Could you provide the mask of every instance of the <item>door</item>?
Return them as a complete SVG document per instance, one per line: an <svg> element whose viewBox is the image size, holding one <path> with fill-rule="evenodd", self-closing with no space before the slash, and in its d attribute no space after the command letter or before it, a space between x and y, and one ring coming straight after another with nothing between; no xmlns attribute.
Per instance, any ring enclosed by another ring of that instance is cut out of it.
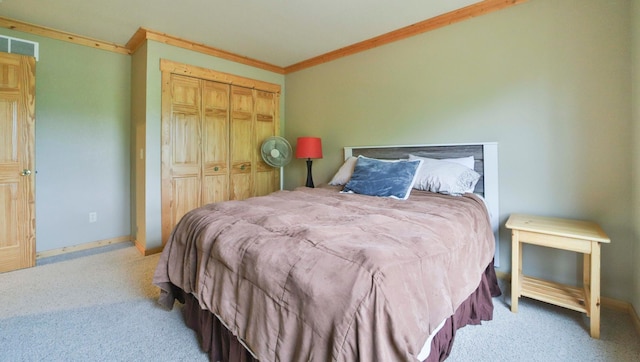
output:
<svg viewBox="0 0 640 362"><path fill-rule="evenodd" d="M254 98L252 89L231 85L230 141L230 193L229 198L233 200L243 200L253 196L253 187L252 170L254 155L252 138L254 121Z"/></svg>
<svg viewBox="0 0 640 362"><path fill-rule="evenodd" d="M162 121L162 236L165 244L173 228L188 211L206 204L229 199L228 176L229 172L228 149L229 85L181 75L167 74L170 79L166 89L171 94L163 94L163 100L166 114Z"/></svg>
<svg viewBox="0 0 640 362"><path fill-rule="evenodd" d="M261 144L268 138L279 134L278 121L279 96L275 93L260 91L256 91L256 114L254 148L254 158L256 162L254 181L254 196L261 196L266 195L279 189L280 185L280 168L275 168L265 163L262 158L261 153Z"/></svg>
<svg viewBox="0 0 640 362"><path fill-rule="evenodd" d="M0 272L35 266L35 182L34 177L35 109L35 59L31 57L5 53L0 53Z"/></svg>
<svg viewBox="0 0 640 362"><path fill-rule="evenodd" d="M161 129L161 204L162 238L164 245L175 226L185 213L201 205L228 200L241 200L257 195L263 195L278 189L280 183L279 170L268 166L261 160L259 148L264 139L279 133L279 100L280 86L234 75L173 62L163 59L160 65L162 73L161 106L162 110ZM138 190L144 181L135 185Z"/></svg>
<svg viewBox="0 0 640 362"><path fill-rule="evenodd" d="M163 244L167 240L170 233L173 228L185 213L201 205L201 181L202 177L201 160L201 96L199 79L184 76L170 75L169 97L165 98L169 101L170 114L162 123L162 232Z"/></svg>
<svg viewBox="0 0 640 362"><path fill-rule="evenodd" d="M221 83L203 80L203 104L202 133L202 148L203 196L202 205L222 201L229 200L228 176L229 172L228 155L229 121L229 85Z"/></svg>

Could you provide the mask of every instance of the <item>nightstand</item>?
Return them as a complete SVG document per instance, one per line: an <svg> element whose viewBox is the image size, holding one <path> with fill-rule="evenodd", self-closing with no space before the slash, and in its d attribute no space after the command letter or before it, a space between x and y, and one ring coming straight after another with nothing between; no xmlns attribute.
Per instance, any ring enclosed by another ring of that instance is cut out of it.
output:
<svg viewBox="0 0 640 362"><path fill-rule="evenodd" d="M610 240L597 223L585 221L516 214L512 214L505 225L512 230L512 296L511 309L515 314L518 310L518 298L524 296L585 313L590 317L590 336L598 339L600 335L600 253L601 243L610 243ZM523 243L583 253L583 287L577 287L564 285L522 275L522 247Z"/></svg>

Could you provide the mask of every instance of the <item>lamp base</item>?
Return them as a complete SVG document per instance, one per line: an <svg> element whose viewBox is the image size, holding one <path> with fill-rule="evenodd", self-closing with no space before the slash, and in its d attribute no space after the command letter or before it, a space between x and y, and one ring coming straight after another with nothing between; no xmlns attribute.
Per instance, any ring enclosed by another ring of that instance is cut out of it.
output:
<svg viewBox="0 0 640 362"><path fill-rule="evenodd" d="M307 174L306 187L314 188L314 185L312 177L312 161L310 158L306 161L307 165Z"/></svg>

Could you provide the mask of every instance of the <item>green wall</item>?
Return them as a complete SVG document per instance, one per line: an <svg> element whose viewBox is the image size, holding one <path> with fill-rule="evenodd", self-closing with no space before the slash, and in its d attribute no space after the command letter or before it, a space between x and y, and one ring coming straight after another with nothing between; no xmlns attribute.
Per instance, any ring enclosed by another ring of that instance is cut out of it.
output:
<svg viewBox="0 0 640 362"><path fill-rule="evenodd" d="M1 34L38 42L40 46L40 56L36 68L36 251L44 251L130 235L130 174L129 170L130 106L130 56L123 55L6 29L0 29ZM89 212L97 212L97 222L89 223Z"/></svg>
<svg viewBox="0 0 640 362"><path fill-rule="evenodd" d="M637 262L634 264L635 270L635 282L633 288L635 292L633 302L636 312L640 313L640 261L640 230L640 0L632 0L632 38L633 42L632 46L633 54L632 53L633 75L632 81L633 87L633 143L634 147L633 154L634 160L633 185L634 197L633 199L634 207L633 211L634 217L632 221L635 228L635 245L634 260Z"/></svg>
<svg viewBox="0 0 640 362"><path fill-rule="evenodd" d="M631 252L636 242L632 228L631 129L631 70L629 1L571 0L532 0L522 4L318 66L287 75L286 115L287 119L286 137L293 141L299 136L318 136L323 138L324 158L313 163L315 184L328 181L340 165L343 146L447 143L495 141L499 143L500 220L503 224L509 214L517 212L597 220L614 241L602 249L602 287L603 295L630 301L632 296L633 268ZM530 247L524 250L524 273L568 283L581 282L581 258L572 253ZM302 160L294 160L285 170L285 189L304 185L305 165ZM510 272L510 233L502 227L500 238L500 271Z"/></svg>
<svg viewBox="0 0 640 362"><path fill-rule="evenodd" d="M146 227L145 232L145 245L148 250L162 245L161 235L161 97L161 83L160 58L196 66L281 85L281 110L284 110L285 92L284 75L237 63L153 41L147 41L145 48L137 51L135 57L139 51L146 52L146 90L144 108L146 144L145 175L145 210L144 214ZM280 111L281 133L285 128L285 121L284 112ZM137 103L134 107L134 112L141 105ZM138 228L138 239L140 236L140 228Z"/></svg>

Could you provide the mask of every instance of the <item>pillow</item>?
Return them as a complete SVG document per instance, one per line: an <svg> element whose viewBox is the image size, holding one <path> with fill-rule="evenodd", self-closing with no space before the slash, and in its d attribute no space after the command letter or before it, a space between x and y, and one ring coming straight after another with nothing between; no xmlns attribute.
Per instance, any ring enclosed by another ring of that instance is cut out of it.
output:
<svg viewBox="0 0 640 362"><path fill-rule="evenodd" d="M412 188L415 182L422 160L382 160L370 158L359 155L351 178L345 186L342 192L347 192L375 196L388 197L405 200L409 197Z"/></svg>
<svg viewBox="0 0 640 362"><path fill-rule="evenodd" d="M352 156L347 159L334 176L329 183L329 185L345 185L350 179L354 169L357 159L358 158Z"/></svg>
<svg viewBox="0 0 640 362"><path fill-rule="evenodd" d="M442 161L444 161L456 163L466 167L472 170L474 170L475 166L475 161L474 156L467 156L469 157L440 159Z"/></svg>
<svg viewBox="0 0 640 362"><path fill-rule="evenodd" d="M350 156L344 163L336 173L332 179L329 183L329 185L340 186L345 185L350 179L354 169L357 157ZM454 162L469 168L473 170L475 166L475 161L474 156L469 156L467 157L458 158L454 158L440 159L443 161ZM410 155L410 157L415 157L420 158L420 157Z"/></svg>
<svg viewBox="0 0 640 362"><path fill-rule="evenodd" d="M458 196L467 193L472 193L481 175L469 168L453 162L442 160L418 157L413 155L409 155L409 160L422 160L423 162L418 174L414 187L419 190L423 190Z"/></svg>

